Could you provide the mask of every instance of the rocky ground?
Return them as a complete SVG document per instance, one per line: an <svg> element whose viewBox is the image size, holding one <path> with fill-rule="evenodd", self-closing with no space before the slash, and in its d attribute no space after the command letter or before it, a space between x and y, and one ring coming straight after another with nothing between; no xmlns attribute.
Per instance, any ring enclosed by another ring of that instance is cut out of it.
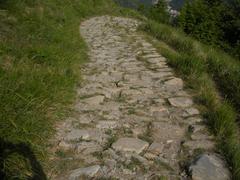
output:
<svg viewBox="0 0 240 180"><path fill-rule="evenodd" d="M88 45L90 61L82 69L83 79L79 88L73 115L57 126L57 135L52 141L54 155L52 158L53 166L49 176L53 179L68 179L72 180L81 179L152 179L170 180L181 179L208 180L228 180L230 176L224 162L219 155L215 154L214 138L209 133L189 93L185 91L182 79L175 77L173 70L168 66L164 57L159 54L152 44L148 43L136 30L139 22L131 19L115 17L102 16L93 18L82 23L80 30Z"/></svg>

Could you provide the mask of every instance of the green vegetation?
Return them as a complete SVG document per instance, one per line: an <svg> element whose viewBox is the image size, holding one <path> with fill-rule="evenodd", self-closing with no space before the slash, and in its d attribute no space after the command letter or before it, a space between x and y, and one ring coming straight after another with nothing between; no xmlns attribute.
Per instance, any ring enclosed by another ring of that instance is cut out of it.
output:
<svg viewBox="0 0 240 180"><path fill-rule="evenodd" d="M26 179L32 176L44 179L42 175L38 175L41 166L29 168L30 160L43 162L47 159L46 154L47 140L54 131L53 126L55 122L64 118L68 112L75 96L74 88L77 84L80 75L79 68L80 64L87 61L86 47L79 33L79 26L82 20L91 16L105 14L134 15L134 13L119 8L110 0L75 0L71 1L65 0L25 0L21 1L15 0L0 0L0 100L0 107L1 169L1 178L12 179L10 178Z"/></svg>
<svg viewBox="0 0 240 180"><path fill-rule="evenodd" d="M149 8L149 10L147 10L146 15L149 18L158 22L167 23L169 23L170 15L167 9L167 2L164 0L159 0L155 5Z"/></svg>
<svg viewBox="0 0 240 180"><path fill-rule="evenodd" d="M239 58L240 54L240 15L239 17L240 1L238 0L225 1L219 0L191 0L193 1L188 0L185 4L181 11L179 19L179 24L182 29L187 33L200 40L207 44L215 45L222 48L226 51L230 52L235 55Z"/></svg>
<svg viewBox="0 0 240 180"><path fill-rule="evenodd" d="M140 28L160 41L154 43L163 56L167 57L170 65L175 68L176 72L182 76L187 83L187 87L195 94L195 100L201 107L204 117L206 118L211 130L216 136L221 153L225 156L232 170L234 180L235 179L240 179L240 144L238 138L238 125L236 121L237 115L229 100L239 107L240 87L240 63L221 51L213 49L212 47L206 46L188 37L179 30L166 25L160 24L153 21L149 21ZM219 89L221 93L224 97L220 97Z"/></svg>

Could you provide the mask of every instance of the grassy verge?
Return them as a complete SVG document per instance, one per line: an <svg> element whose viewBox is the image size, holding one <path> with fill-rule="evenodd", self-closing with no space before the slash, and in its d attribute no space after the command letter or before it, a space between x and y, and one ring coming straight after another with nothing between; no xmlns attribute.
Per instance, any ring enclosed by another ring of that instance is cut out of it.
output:
<svg viewBox="0 0 240 180"><path fill-rule="evenodd" d="M107 14L115 15L136 16L136 13L118 7L110 0L25 0L21 1L15 0L0 0L0 123L0 157L1 161L0 166L0 179L25 179L32 177L44 179L43 174L38 174L41 169L41 165L46 158L46 152L47 140L54 132L54 124L59 120L64 119L68 112L75 96L74 88L78 83L80 75L79 68L81 64L87 61L86 47L79 34L79 26L82 20L91 16Z"/></svg>
<svg viewBox="0 0 240 180"><path fill-rule="evenodd" d="M240 83L240 64L236 61L222 52L213 49L205 46L194 40L186 36L181 32L168 26L149 21L141 27L141 30L161 41L155 41L155 45L159 50L168 60L170 65L174 67L179 74L186 80L188 88L192 90L195 95L195 101L201 106L203 114L206 118L211 130L216 136L219 148L222 154L226 157L233 174L233 179L240 179L240 148L238 132L237 114L232 105L232 103L238 107L239 107ZM223 96L219 97L219 90Z"/></svg>

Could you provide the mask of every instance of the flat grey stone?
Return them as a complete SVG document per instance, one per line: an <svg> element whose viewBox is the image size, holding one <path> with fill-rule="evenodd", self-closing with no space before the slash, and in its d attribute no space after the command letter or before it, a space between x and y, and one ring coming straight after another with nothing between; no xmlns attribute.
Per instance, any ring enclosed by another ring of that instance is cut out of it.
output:
<svg viewBox="0 0 240 180"><path fill-rule="evenodd" d="M215 146L214 142L209 140L202 140L192 141L193 140L184 142L183 146L191 150L200 149L209 150L213 150Z"/></svg>
<svg viewBox="0 0 240 180"><path fill-rule="evenodd" d="M193 101L189 98L185 97L177 97L173 98L170 98L168 99L171 105L175 107L183 107L181 108L187 107L191 107L189 106L193 105Z"/></svg>
<svg viewBox="0 0 240 180"><path fill-rule="evenodd" d="M111 169L114 169L115 168L117 164L116 160L112 159L106 159L104 162L105 166L106 166Z"/></svg>
<svg viewBox="0 0 240 180"><path fill-rule="evenodd" d="M136 159L143 165L145 166L143 167L148 167L149 165L149 163L147 159L137 154L133 154L130 156Z"/></svg>
<svg viewBox="0 0 240 180"><path fill-rule="evenodd" d="M164 145L159 143L153 142L148 149L148 152L154 154L154 155L158 155L163 151Z"/></svg>
<svg viewBox="0 0 240 180"><path fill-rule="evenodd" d="M100 95L92 97L91 97L83 100L84 103L91 105L98 105L104 101L104 96Z"/></svg>
<svg viewBox="0 0 240 180"><path fill-rule="evenodd" d="M74 145L71 144L64 141L61 141L58 145L59 147L65 150L69 150L74 148Z"/></svg>
<svg viewBox="0 0 240 180"><path fill-rule="evenodd" d="M99 143L93 142L81 142L77 144L75 148L77 152L82 154L87 155L91 154L95 152L101 151L102 149L100 145L97 144Z"/></svg>
<svg viewBox="0 0 240 180"><path fill-rule="evenodd" d="M151 107L150 108L150 112L151 116L154 116L155 118L164 117L168 117L169 116L169 112L168 109L162 106L157 107L153 106Z"/></svg>
<svg viewBox="0 0 240 180"><path fill-rule="evenodd" d="M204 120L198 117L189 117L191 118L187 118L186 121L185 119L186 123L191 124L189 125L202 123L204 122Z"/></svg>
<svg viewBox="0 0 240 180"><path fill-rule="evenodd" d="M191 174L192 180L230 180L230 173L228 169L226 168L226 164L221 158L216 155L212 154L213 155L203 154L189 167L189 170Z"/></svg>
<svg viewBox="0 0 240 180"><path fill-rule="evenodd" d="M149 146L148 142L146 142L142 140L135 138L120 138L117 142L113 143L112 147L114 147L112 148L118 151L122 151L135 152L138 154L139 154Z"/></svg>
<svg viewBox="0 0 240 180"><path fill-rule="evenodd" d="M72 130L68 133L64 139L68 141L74 141L74 140L76 141L81 139L86 140L88 140L90 137L89 131L86 130L74 129Z"/></svg>
<svg viewBox="0 0 240 180"><path fill-rule="evenodd" d="M90 114L84 114L80 116L78 120L79 123L84 124L88 124L92 123L93 119L93 116Z"/></svg>
<svg viewBox="0 0 240 180"><path fill-rule="evenodd" d="M163 72L159 71L161 72L156 72L151 74L152 78L157 79L167 77L171 77L173 75L172 72Z"/></svg>
<svg viewBox="0 0 240 180"><path fill-rule="evenodd" d="M185 110L183 114L183 117L188 117L196 115L199 115L200 113L198 109L194 108L189 108L185 109Z"/></svg>
<svg viewBox="0 0 240 180"><path fill-rule="evenodd" d="M84 168L80 168L73 171L71 173L69 177L69 180L77 180L83 176L91 177L91 178L95 176L99 171L101 167L99 165L96 165L92 166Z"/></svg>
<svg viewBox="0 0 240 180"><path fill-rule="evenodd" d="M213 136L209 135L209 133L205 130L204 134L203 132L195 132L191 135L191 139L194 140L212 140L213 138Z"/></svg>
<svg viewBox="0 0 240 180"><path fill-rule="evenodd" d="M161 62L165 62L165 58L163 58L159 56L157 56L153 57L148 58L147 62L148 60L148 62L153 64L157 64ZM143 56L143 58L144 58L144 57Z"/></svg>
<svg viewBox="0 0 240 180"><path fill-rule="evenodd" d="M117 123L116 121L99 121L97 125L96 126L97 128L102 129L112 129L116 128L118 124Z"/></svg>
<svg viewBox="0 0 240 180"><path fill-rule="evenodd" d="M142 58L149 59L149 61L153 59L160 59L162 58L162 56L156 53L154 54L150 54L142 56ZM161 60L157 61L159 62Z"/></svg>
<svg viewBox="0 0 240 180"><path fill-rule="evenodd" d="M167 89L171 90L172 92L172 90L176 91L183 88L183 83L182 79L178 78L174 78L170 80L169 80L164 83Z"/></svg>

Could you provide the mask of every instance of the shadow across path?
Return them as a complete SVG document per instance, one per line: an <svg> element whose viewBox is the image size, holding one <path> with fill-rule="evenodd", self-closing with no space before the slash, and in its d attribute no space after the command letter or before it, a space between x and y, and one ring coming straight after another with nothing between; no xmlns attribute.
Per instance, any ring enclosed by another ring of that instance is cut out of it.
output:
<svg viewBox="0 0 240 180"><path fill-rule="evenodd" d="M5 161L11 154L16 153L28 160L30 164L32 177L27 178L30 180L45 180L47 179L45 174L42 168L30 146L25 143L17 143L15 144L5 140L2 138L0 138L0 179L4 179L2 180L9 178L5 171L4 170L4 163Z"/></svg>

